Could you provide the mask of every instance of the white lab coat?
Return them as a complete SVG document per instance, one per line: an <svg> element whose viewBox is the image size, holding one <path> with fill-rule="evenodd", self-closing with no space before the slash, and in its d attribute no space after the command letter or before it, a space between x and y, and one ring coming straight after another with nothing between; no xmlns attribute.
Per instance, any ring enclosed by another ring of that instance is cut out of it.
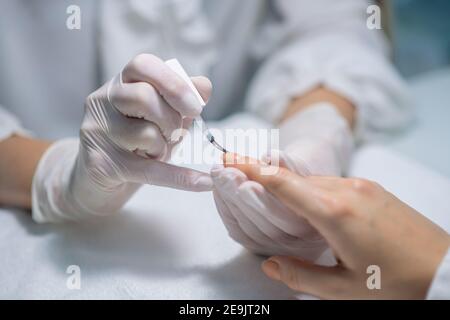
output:
<svg viewBox="0 0 450 320"><path fill-rule="evenodd" d="M203 115L210 119L218 119L244 107L273 122L279 118L290 100L319 85L323 85L341 94L354 103L358 111L357 136L362 139L370 139L405 124L409 118L405 87L389 62L389 49L381 31L369 30L366 25L368 1L358 0L337 1L333 0L141 0L80 0L76 2L81 8L81 30L67 30L66 25L66 8L74 2L70 0L0 0L0 106L0 139L25 129L42 138L54 139L76 135L82 120L84 98L103 83L117 74L132 57L141 52L152 53L166 59L177 57L191 75L203 74L210 76L215 88L213 96Z"/></svg>
<svg viewBox="0 0 450 320"><path fill-rule="evenodd" d="M21 121L23 126L40 137L52 139L76 135L82 119L84 97L119 72L134 55L144 52L153 53L165 59L177 57L192 75L204 74L210 76L215 88L213 96L203 115L208 119L218 119L245 107L272 121L280 117L289 100L320 84L327 86L352 100L358 108L358 137L369 138L405 123L407 117L404 86L388 60L388 48L381 31L369 30L366 26L367 1L355 0L338 1L330 0L226 0L137 0L77 1L81 9L81 30L67 30L66 25L66 8L73 3L69 0L0 0L0 104ZM0 118L4 137L6 134L6 116Z"/></svg>

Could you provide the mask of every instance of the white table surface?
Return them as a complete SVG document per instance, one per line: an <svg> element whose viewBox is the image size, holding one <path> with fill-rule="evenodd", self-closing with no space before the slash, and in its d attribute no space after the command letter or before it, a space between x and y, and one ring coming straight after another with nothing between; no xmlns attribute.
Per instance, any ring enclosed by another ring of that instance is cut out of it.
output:
<svg viewBox="0 0 450 320"><path fill-rule="evenodd" d="M251 255L229 239L215 209L211 193L195 194L160 188L144 187L128 204L122 214L91 225L70 225L60 226L38 225L32 222L28 214L19 210L0 209L0 250L2 254L0 268L0 298L90 298L221 299L290 299L294 295L289 289L266 278L260 270L261 258ZM355 159L352 174L369 178L377 181L445 228L450 231L448 215L450 211L450 181L435 172L450 175L449 147L445 150L446 137L450 136L444 117L422 110L423 122L412 133L390 144L388 148L397 150L393 153L383 148L370 148L360 151ZM81 290L69 290L66 286L66 268L70 265L79 265L81 269ZM429 99L419 97L423 108L433 104L434 111L449 115L444 97ZM417 81L417 88L426 93L432 91L421 82ZM421 163L434 169L428 169L418 163L403 158L400 154L415 158ZM431 81L435 87L439 87L445 80ZM429 139L436 134L440 135L440 139Z"/></svg>
<svg viewBox="0 0 450 320"><path fill-rule="evenodd" d="M416 122L405 135L396 138L389 144L389 148L403 154L409 158L414 159L428 167L450 178L450 67L415 77L409 81L411 89L411 93L416 117Z"/></svg>

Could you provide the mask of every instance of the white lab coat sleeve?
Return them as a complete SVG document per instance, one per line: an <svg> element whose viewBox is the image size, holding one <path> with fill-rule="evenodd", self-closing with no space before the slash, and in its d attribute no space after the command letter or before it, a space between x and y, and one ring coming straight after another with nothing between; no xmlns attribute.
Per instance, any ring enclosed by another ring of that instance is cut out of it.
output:
<svg viewBox="0 0 450 320"><path fill-rule="evenodd" d="M16 134L24 136L30 136L31 134L22 127L19 120L13 115L0 105L0 141L4 140L10 137L11 135Z"/></svg>
<svg viewBox="0 0 450 320"><path fill-rule="evenodd" d="M274 0L273 4L278 12L281 20L264 28L259 40L255 41L254 56L259 54L264 61L253 79L246 102L246 107L273 123L278 121L293 98L301 96L318 86L323 86L341 95L353 103L357 109L356 137L360 140L366 140L385 135L388 131L400 128L411 120L410 106L406 87L389 60L389 46L382 30L369 30L367 25L369 1L357 0L336 1L332 0Z"/></svg>
<svg viewBox="0 0 450 320"><path fill-rule="evenodd" d="M450 300L450 247L446 255L440 265L436 273L427 295L427 300Z"/></svg>

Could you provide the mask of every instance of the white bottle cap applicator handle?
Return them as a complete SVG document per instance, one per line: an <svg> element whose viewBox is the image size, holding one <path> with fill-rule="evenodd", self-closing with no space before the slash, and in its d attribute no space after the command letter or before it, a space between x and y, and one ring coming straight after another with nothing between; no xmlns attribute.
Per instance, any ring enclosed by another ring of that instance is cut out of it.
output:
<svg viewBox="0 0 450 320"><path fill-rule="evenodd" d="M165 62L168 67L179 75L188 85L192 90L196 96L203 108L206 104L198 91L182 66L177 59L172 59ZM218 144L216 140L206 125L201 116L197 116L199 117L194 118L194 122L199 128L205 136L209 142L213 144L216 148L225 153L228 151L219 144Z"/></svg>

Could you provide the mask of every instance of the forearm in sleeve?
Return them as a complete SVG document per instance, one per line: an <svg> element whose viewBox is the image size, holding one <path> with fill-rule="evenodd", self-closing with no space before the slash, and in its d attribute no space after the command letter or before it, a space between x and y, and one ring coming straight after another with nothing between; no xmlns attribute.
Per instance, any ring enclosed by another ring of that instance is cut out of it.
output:
<svg viewBox="0 0 450 320"><path fill-rule="evenodd" d="M367 29L365 8L370 4L363 0L339 2L328 0L313 2L285 0L279 2L279 9L284 20L285 39L279 47L268 55L254 79L247 100L247 107L268 120L277 123L282 119L293 100L300 98L318 88L324 88L350 102L355 108L355 129L356 137L361 140L368 140L404 126L411 118L406 87L390 62L388 56L387 44L379 31Z"/></svg>
<svg viewBox="0 0 450 320"><path fill-rule="evenodd" d="M38 163L43 154L51 143L32 138L20 125L19 121L10 113L0 107L0 206L12 206L26 208L31 208L31 187L34 174Z"/></svg>

